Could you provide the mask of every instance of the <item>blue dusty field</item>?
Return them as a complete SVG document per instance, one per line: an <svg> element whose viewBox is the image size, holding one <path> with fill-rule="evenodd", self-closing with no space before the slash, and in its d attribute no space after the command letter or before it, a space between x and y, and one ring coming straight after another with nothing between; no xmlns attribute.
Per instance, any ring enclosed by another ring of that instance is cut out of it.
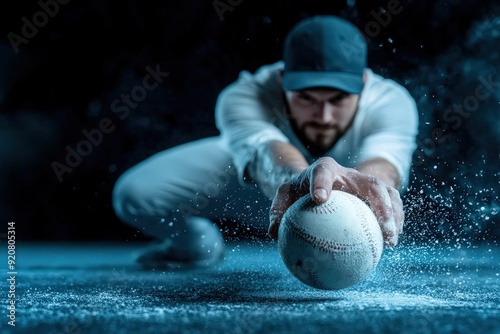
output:
<svg viewBox="0 0 500 334"><path fill-rule="evenodd" d="M385 251L376 272L368 280L342 291L318 291L302 284L289 273L282 262L275 243L245 241L227 243L225 260L211 269L183 272L144 271L134 266L132 254L145 244L133 243L46 243L17 243L17 292L16 327L7 326L7 318L3 314L0 333L248 333L291 333L500 333L500 248L488 245L478 246L456 246L437 248L409 245Z"/></svg>

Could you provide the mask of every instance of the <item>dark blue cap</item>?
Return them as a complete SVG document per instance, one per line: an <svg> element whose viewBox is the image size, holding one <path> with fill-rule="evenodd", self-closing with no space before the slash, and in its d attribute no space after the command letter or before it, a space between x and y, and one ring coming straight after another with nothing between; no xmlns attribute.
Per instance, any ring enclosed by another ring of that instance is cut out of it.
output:
<svg viewBox="0 0 500 334"><path fill-rule="evenodd" d="M363 72L367 64L367 47L363 35L353 24L341 18L334 16L316 16L299 22L290 32L285 40L284 53L285 68L283 74L283 85L286 90L294 91L313 88L335 88L353 94L359 94L363 86Z"/></svg>

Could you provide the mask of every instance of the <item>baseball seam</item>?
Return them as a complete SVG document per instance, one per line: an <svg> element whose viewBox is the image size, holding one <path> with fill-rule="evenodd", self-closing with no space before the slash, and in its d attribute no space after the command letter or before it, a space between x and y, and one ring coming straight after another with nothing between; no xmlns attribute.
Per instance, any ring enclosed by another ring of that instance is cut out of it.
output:
<svg viewBox="0 0 500 334"><path fill-rule="evenodd" d="M314 285L319 288L324 289L328 289L328 287L319 280L319 276L314 272L312 268L308 268L306 271L309 277L309 278L313 284Z"/></svg>
<svg viewBox="0 0 500 334"><path fill-rule="evenodd" d="M362 229L366 237L369 244L373 259L373 268L375 268L378 262L378 258L374 240L372 235L366 223L366 219L363 215L359 215L359 211L356 213L358 214ZM351 202L352 202L354 206L356 204L351 198Z"/></svg>
<svg viewBox="0 0 500 334"><path fill-rule="evenodd" d="M332 205L331 203L327 202L320 205L316 205L315 203L311 202L307 203L305 203L304 207L304 211L308 211L317 214L330 214L334 213L337 209L337 207Z"/></svg>
<svg viewBox="0 0 500 334"><path fill-rule="evenodd" d="M363 217L361 225L363 230L368 240L372 254L373 258L373 267L375 267L377 265L378 261L377 256L378 258L377 253L375 246L375 243L371 234L366 224L365 225L366 221Z"/></svg>
<svg viewBox="0 0 500 334"><path fill-rule="evenodd" d="M337 252L346 252L355 251L358 246L362 246L362 243L350 244L345 244L333 242L331 241L313 236L304 229L296 226L290 223L288 227L293 235L301 241L307 244L312 244L324 253Z"/></svg>

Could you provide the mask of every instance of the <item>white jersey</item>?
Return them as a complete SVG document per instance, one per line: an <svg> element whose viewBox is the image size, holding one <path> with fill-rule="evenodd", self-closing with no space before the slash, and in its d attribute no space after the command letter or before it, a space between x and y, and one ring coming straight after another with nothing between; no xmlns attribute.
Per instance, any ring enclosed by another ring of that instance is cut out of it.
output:
<svg viewBox="0 0 500 334"><path fill-rule="evenodd" d="M353 167L369 159L382 158L391 163L397 170L401 179L402 186L407 185L412 156L416 146L416 137L418 130L418 116L415 102L406 89L392 80L386 79L366 69L367 80L361 93L357 112L351 125L331 149L322 156L330 156L345 167ZM279 141L292 144L301 152L310 164L318 157L313 157L296 135L292 127L287 113L283 93L278 84L278 72L285 66L281 61L274 64L261 67L253 75L246 71L241 72L238 80L224 89L219 96L216 107L216 124L232 157L242 183L245 170L249 162L254 156L258 147L270 141Z"/></svg>

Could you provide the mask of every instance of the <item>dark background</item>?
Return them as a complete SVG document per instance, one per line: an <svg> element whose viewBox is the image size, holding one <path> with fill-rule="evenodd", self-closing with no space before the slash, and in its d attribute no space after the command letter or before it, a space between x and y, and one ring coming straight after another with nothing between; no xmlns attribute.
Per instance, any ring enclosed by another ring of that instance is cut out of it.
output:
<svg viewBox="0 0 500 334"><path fill-rule="evenodd" d="M269 1L243 0L220 18L212 1L191 0L162 2L116 1L73 1L59 6L58 13L15 53L8 38L9 33L21 34L23 16L33 23L33 15L42 10L39 3L31 1L4 4L0 14L0 217L6 227L8 221L15 221L18 240L138 240L144 238L116 218L111 207L111 191L118 176L131 166L158 151L192 140L219 134L214 124L213 110L217 96L221 89L235 80L240 70L253 71L262 65L280 60L284 36L299 19L319 14L337 14L352 21L363 31L374 18L372 11L379 12L388 5L388 1L291 1ZM402 13L393 16L369 42L369 64L377 73L392 78L406 87L417 101L421 122L410 187L404 197L407 219L407 235L420 240L437 237L455 244L497 239L500 234L498 209L500 143L499 116L500 88L466 116L447 113L448 109L474 94L479 75L499 83L500 8L492 1L441 1L401 1ZM71 173L65 173L60 183L52 167L54 161L64 163L67 145L73 148L84 138L82 131L96 129L103 118L110 118L116 126ZM146 73L145 66L157 66L170 75L121 121L111 109L111 102L141 83ZM435 128L445 129L446 140L432 137Z"/></svg>

